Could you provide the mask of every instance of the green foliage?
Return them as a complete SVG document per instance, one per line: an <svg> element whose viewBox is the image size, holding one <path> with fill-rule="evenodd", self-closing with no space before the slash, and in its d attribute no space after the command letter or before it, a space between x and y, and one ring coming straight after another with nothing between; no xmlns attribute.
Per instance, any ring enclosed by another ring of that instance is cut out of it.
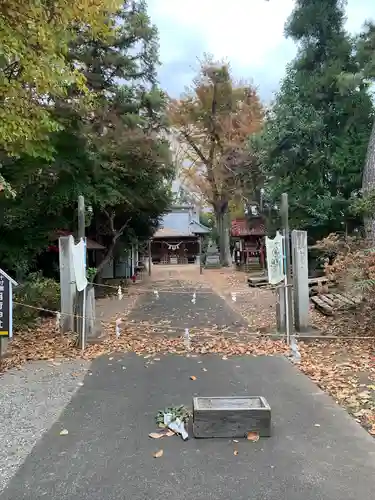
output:
<svg viewBox="0 0 375 500"><path fill-rule="evenodd" d="M361 33L357 39L357 43L356 47L357 51L356 57L358 62L359 70L363 72L363 74L366 78L373 79L375 78L375 23L372 21L370 21L365 24L365 30Z"/></svg>
<svg viewBox="0 0 375 500"><path fill-rule="evenodd" d="M69 43L84 33L87 37L96 36L104 39L114 34L115 28L114 22L108 22L108 14L118 8L121 0L55 0L51 2L36 0L2 0L0 14L0 148L13 154L26 153L31 156L48 155L52 151L48 141L49 134L60 129L61 124L54 119L47 102L51 103L57 98L66 96L69 84L73 83L85 90L85 75L69 64L66 53Z"/></svg>
<svg viewBox="0 0 375 500"><path fill-rule="evenodd" d="M158 412L155 418L156 423L158 427L162 428L167 427L164 423L164 414L171 414L172 416L171 421L176 421L174 420L179 419L186 424L189 420L191 416L191 412L183 405L179 405L181 406L168 407Z"/></svg>
<svg viewBox="0 0 375 500"><path fill-rule="evenodd" d="M354 215L365 217L373 217L375 213L375 189L371 189L360 195L353 196L351 205L351 209Z"/></svg>
<svg viewBox="0 0 375 500"><path fill-rule="evenodd" d="M286 26L286 34L300 44L298 55L290 66L265 125L263 132L252 139L250 147L256 154L266 178L266 193L273 203L279 203L282 192L289 192L291 226L309 230L312 236L321 237L330 232L344 230L346 226L355 224L350 207L352 194L361 188L362 170L372 123L372 104L363 78L358 87L343 89L340 81L341 73L354 71L358 65L353 54L353 46L343 27L344 14L339 1L327 1L299 0Z"/></svg>
<svg viewBox="0 0 375 500"><path fill-rule="evenodd" d="M97 273L97 268L90 267L86 269L86 276L89 283L92 283Z"/></svg>
<svg viewBox="0 0 375 500"><path fill-rule="evenodd" d="M40 273L32 273L24 283L14 288L14 301L31 306L27 307L15 304L13 313L14 325L15 329L27 326L31 326L42 315L48 315L48 313L40 310L41 309L46 309L50 311L58 311L60 308L60 285L52 279L42 277ZM34 307L40 309L32 309Z"/></svg>

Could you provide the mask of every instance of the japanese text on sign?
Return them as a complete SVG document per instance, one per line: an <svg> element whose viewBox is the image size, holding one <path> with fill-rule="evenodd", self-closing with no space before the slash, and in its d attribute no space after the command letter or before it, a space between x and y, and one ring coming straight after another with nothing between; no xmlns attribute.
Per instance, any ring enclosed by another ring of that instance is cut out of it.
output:
<svg viewBox="0 0 375 500"><path fill-rule="evenodd" d="M4 336L8 337L9 335L9 288L10 288L8 280L7 281L1 273L0 275L0 336Z"/></svg>

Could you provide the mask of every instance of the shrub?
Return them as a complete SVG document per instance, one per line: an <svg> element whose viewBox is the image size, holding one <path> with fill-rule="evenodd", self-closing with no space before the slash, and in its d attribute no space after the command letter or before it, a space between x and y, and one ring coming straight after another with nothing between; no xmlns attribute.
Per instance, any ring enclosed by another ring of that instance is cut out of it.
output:
<svg viewBox="0 0 375 500"><path fill-rule="evenodd" d="M339 287L348 292L359 292L369 301L374 302L375 280L375 250L364 238L342 237L336 234L332 234L327 237L316 244L316 247L336 255L330 264L327 259L325 266L325 272L328 277L336 282Z"/></svg>
<svg viewBox="0 0 375 500"><path fill-rule="evenodd" d="M39 272L30 274L25 282L14 288L14 301L27 305L32 307L28 307L21 305L14 304L13 316L15 329L26 326L30 326L36 322L38 318L52 314L38 309L33 309L33 307L37 308L45 309L51 311L58 311L60 308L60 285L53 279L43 277Z"/></svg>

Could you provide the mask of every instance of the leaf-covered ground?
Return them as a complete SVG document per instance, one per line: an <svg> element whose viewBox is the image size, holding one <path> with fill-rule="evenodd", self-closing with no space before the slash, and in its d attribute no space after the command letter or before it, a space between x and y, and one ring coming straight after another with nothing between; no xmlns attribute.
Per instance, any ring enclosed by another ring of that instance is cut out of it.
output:
<svg viewBox="0 0 375 500"><path fill-rule="evenodd" d="M144 321L135 321L123 316L122 302L118 301L118 314L114 314L113 320L102 322L107 336L102 343L88 346L83 354L76 346L76 336L56 334L54 320L45 321L39 327L17 334L10 345L8 355L1 363L1 371L21 365L32 360L59 360L77 358L92 359L103 354L118 351L132 351L151 360L160 353L194 356L198 354L217 353L224 360L230 356L289 355L289 350L283 341L269 338L263 334L274 326L274 297L272 291L246 288L243 274L226 271L206 271L202 277L190 269L185 272L181 269L166 275L165 282L160 278L160 270L152 282L131 290L132 300L127 301L126 314L130 313L129 302L139 312L157 287L160 295L164 293L170 297L185 293L186 289L195 288L198 302L201 289L215 301L220 300L212 291L221 296L231 308L249 322L248 330L242 326L232 327L232 331L207 319L207 323L190 329L191 342L188 352L186 342L183 337L184 329L179 329L167 318L152 322L148 318ZM301 360L299 368L319 386L350 412L371 434L375 435L375 340L356 340L343 338L336 340L321 340L300 344ZM121 337L115 335L115 319L122 316ZM232 293L237 293L235 302ZM176 307L173 314L178 314Z"/></svg>

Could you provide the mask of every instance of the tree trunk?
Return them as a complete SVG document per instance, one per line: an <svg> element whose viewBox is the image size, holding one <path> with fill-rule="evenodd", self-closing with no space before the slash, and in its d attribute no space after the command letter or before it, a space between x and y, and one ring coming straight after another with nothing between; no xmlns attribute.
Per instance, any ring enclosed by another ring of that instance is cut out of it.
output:
<svg viewBox="0 0 375 500"><path fill-rule="evenodd" d="M363 175L362 185L363 195L375 189L375 121L374 121L370 138L368 146L366 160ZM373 216L364 218L364 224L367 238L372 242L375 243L375 214L371 215Z"/></svg>
<svg viewBox="0 0 375 500"><path fill-rule="evenodd" d="M231 266L230 243L230 237L229 216L228 203L224 202L216 205L215 208L215 215L219 239L220 253L220 262L222 266L227 267Z"/></svg>
<svg viewBox="0 0 375 500"><path fill-rule="evenodd" d="M118 239L119 238L115 236L112 241L111 245L108 247L107 252L105 256L96 269L96 272L95 277L100 277L101 273L108 262L109 262L113 255L115 250Z"/></svg>
<svg viewBox="0 0 375 500"><path fill-rule="evenodd" d="M108 217L112 234L112 241L110 245L107 250L105 256L97 268L96 272L95 277L100 276L101 273L104 267L109 261L112 257L118 241L124 232L131 220L131 218L126 221L117 232L115 229L114 222L114 214L111 215L104 211Z"/></svg>

